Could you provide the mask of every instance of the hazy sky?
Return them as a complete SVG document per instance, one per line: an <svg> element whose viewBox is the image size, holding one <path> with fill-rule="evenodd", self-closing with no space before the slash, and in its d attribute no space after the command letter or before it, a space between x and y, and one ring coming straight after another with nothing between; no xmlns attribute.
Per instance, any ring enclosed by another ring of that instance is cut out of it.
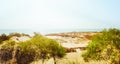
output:
<svg viewBox="0 0 120 64"><path fill-rule="evenodd" d="M58 28L108 28L113 27L120 28L120 0L0 0L0 29L38 29L53 28L57 29Z"/></svg>

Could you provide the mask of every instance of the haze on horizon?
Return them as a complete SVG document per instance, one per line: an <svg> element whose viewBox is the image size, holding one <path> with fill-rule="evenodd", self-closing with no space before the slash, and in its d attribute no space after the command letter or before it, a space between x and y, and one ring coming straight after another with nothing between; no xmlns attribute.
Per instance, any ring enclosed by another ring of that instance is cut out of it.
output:
<svg viewBox="0 0 120 64"><path fill-rule="evenodd" d="M47 28L52 29L56 29L61 28L59 29L66 28L113 28L120 28L120 0L0 0L0 29L43 29Z"/></svg>

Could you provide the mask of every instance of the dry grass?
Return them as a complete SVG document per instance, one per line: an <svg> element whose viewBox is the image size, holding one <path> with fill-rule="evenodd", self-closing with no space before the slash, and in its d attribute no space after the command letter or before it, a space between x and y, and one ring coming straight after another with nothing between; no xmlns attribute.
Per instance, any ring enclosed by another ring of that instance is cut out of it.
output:
<svg viewBox="0 0 120 64"><path fill-rule="evenodd" d="M103 60L101 61L92 61L86 62L84 61L82 56L81 56L83 52L83 51L79 52L75 52L67 53L67 54L64 58L58 59L57 60L57 64L108 64L108 62ZM52 58L48 60L47 61L46 59L44 64L54 64L53 58ZM37 61L30 64L42 64L41 60Z"/></svg>

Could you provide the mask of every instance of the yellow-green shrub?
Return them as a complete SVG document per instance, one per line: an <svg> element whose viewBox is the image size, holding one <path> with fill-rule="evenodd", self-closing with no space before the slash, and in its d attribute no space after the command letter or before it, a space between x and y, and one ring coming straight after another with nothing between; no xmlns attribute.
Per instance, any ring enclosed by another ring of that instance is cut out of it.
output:
<svg viewBox="0 0 120 64"><path fill-rule="evenodd" d="M86 61L89 61L90 59L99 60L108 60L111 62L109 63L119 64L120 62L120 30L118 29L112 28L114 29L104 30L100 33L102 34L98 34L93 37L92 42L88 45L87 52L86 52L82 55Z"/></svg>

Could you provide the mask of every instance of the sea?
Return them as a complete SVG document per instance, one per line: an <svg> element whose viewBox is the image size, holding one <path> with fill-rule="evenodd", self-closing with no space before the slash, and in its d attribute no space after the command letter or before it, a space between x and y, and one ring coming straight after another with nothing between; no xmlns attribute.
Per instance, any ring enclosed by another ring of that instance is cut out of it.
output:
<svg viewBox="0 0 120 64"><path fill-rule="evenodd" d="M47 34L58 33L71 32L99 32L103 29L0 29L0 34L6 33L4 34L15 33L23 33L31 35L34 35L34 31L35 32L39 33L43 35Z"/></svg>

